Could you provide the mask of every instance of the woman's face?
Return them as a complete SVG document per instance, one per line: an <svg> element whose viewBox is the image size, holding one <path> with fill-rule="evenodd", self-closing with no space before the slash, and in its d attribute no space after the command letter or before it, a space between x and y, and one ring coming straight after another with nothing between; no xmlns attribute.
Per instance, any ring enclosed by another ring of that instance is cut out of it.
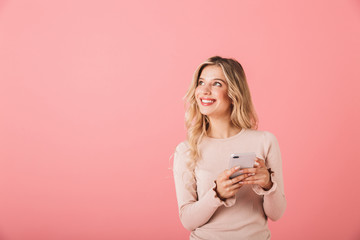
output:
<svg viewBox="0 0 360 240"><path fill-rule="evenodd" d="M214 117L218 118L229 117L231 112L231 100L228 96L228 85L221 67L217 65L208 65L203 69L199 78L197 87L195 91L195 97L199 108L201 113L210 117Z"/></svg>

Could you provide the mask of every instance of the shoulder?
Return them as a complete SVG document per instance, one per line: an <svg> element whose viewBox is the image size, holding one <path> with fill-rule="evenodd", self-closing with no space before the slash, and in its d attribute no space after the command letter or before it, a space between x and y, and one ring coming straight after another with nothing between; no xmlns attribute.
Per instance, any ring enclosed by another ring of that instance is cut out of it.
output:
<svg viewBox="0 0 360 240"><path fill-rule="evenodd" d="M250 129L246 129L247 136L248 135L253 137L262 138L266 140L270 140L271 141L276 140L276 139L275 135L271 132L266 130L260 130Z"/></svg>
<svg viewBox="0 0 360 240"><path fill-rule="evenodd" d="M269 145L270 146L274 146L274 145L278 146L278 141L276 136L272 133L268 131L264 131L264 136L266 141Z"/></svg>
<svg viewBox="0 0 360 240"><path fill-rule="evenodd" d="M278 145L278 141L276 136L272 132L265 130L261 130L247 129L246 132L249 138L254 140L257 141L261 141L264 145L264 146L268 148L274 145Z"/></svg>
<svg viewBox="0 0 360 240"><path fill-rule="evenodd" d="M175 151L174 160L187 158L190 152L190 149L189 144L187 140L181 142L176 146Z"/></svg>
<svg viewBox="0 0 360 240"><path fill-rule="evenodd" d="M277 142L277 138L276 137L272 132L266 131L262 131L265 139L266 139L270 142Z"/></svg>
<svg viewBox="0 0 360 240"><path fill-rule="evenodd" d="M175 151L177 153L186 153L189 149L189 144L187 140L181 142L176 146Z"/></svg>
<svg viewBox="0 0 360 240"><path fill-rule="evenodd" d="M266 131L262 131L263 133L264 141L264 145L267 150L268 153L276 153L280 154L280 147L277 138L272 132Z"/></svg>

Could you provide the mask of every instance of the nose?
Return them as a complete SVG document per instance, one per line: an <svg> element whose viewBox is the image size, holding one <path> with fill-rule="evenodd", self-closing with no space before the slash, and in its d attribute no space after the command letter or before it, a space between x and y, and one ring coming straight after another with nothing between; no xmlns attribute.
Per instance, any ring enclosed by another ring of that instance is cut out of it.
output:
<svg viewBox="0 0 360 240"><path fill-rule="evenodd" d="M211 92L211 90L209 84L205 84L201 89L203 94L210 94Z"/></svg>

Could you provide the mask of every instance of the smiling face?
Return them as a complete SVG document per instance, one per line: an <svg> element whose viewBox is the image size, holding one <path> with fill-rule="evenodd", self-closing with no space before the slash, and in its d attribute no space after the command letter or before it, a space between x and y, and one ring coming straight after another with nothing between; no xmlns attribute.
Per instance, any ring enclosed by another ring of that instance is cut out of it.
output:
<svg viewBox="0 0 360 240"><path fill-rule="evenodd" d="M222 118L223 117L229 117L231 113L231 100L228 95L228 85L225 78L223 71L221 67L217 65L207 65L202 71L199 77L197 86L195 92L195 97L199 108L201 113L210 117Z"/></svg>

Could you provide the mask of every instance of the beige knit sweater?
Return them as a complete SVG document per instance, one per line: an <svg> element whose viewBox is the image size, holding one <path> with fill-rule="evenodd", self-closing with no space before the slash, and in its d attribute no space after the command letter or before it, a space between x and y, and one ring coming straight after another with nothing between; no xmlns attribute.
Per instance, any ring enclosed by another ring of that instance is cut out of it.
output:
<svg viewBox="0 0 360 240"><path fill-rule="evenodd" d="M190 239L212 239L231 240L240 239L253 240L257 239L261 240L270 239L271 235L267 225L267 217L276 222L283 214L286 207L282 170L282 160L279 145L275 136L267 131L261 131L243 128L239 133L231 137L223 139L210 138L205 136L199 146L202 156L193 173L187 169L186 164L189 160L188 141L183 141L177 146L174 155L174 176L180 219L184 227L191 231ZM228 167L231 153L255 152L257 157L265 160L266 165L274 172L270 177L274 185L267 192L257 185L244 185L235 196L224 201L218 198L214 189L216 177Z"/></svg>

